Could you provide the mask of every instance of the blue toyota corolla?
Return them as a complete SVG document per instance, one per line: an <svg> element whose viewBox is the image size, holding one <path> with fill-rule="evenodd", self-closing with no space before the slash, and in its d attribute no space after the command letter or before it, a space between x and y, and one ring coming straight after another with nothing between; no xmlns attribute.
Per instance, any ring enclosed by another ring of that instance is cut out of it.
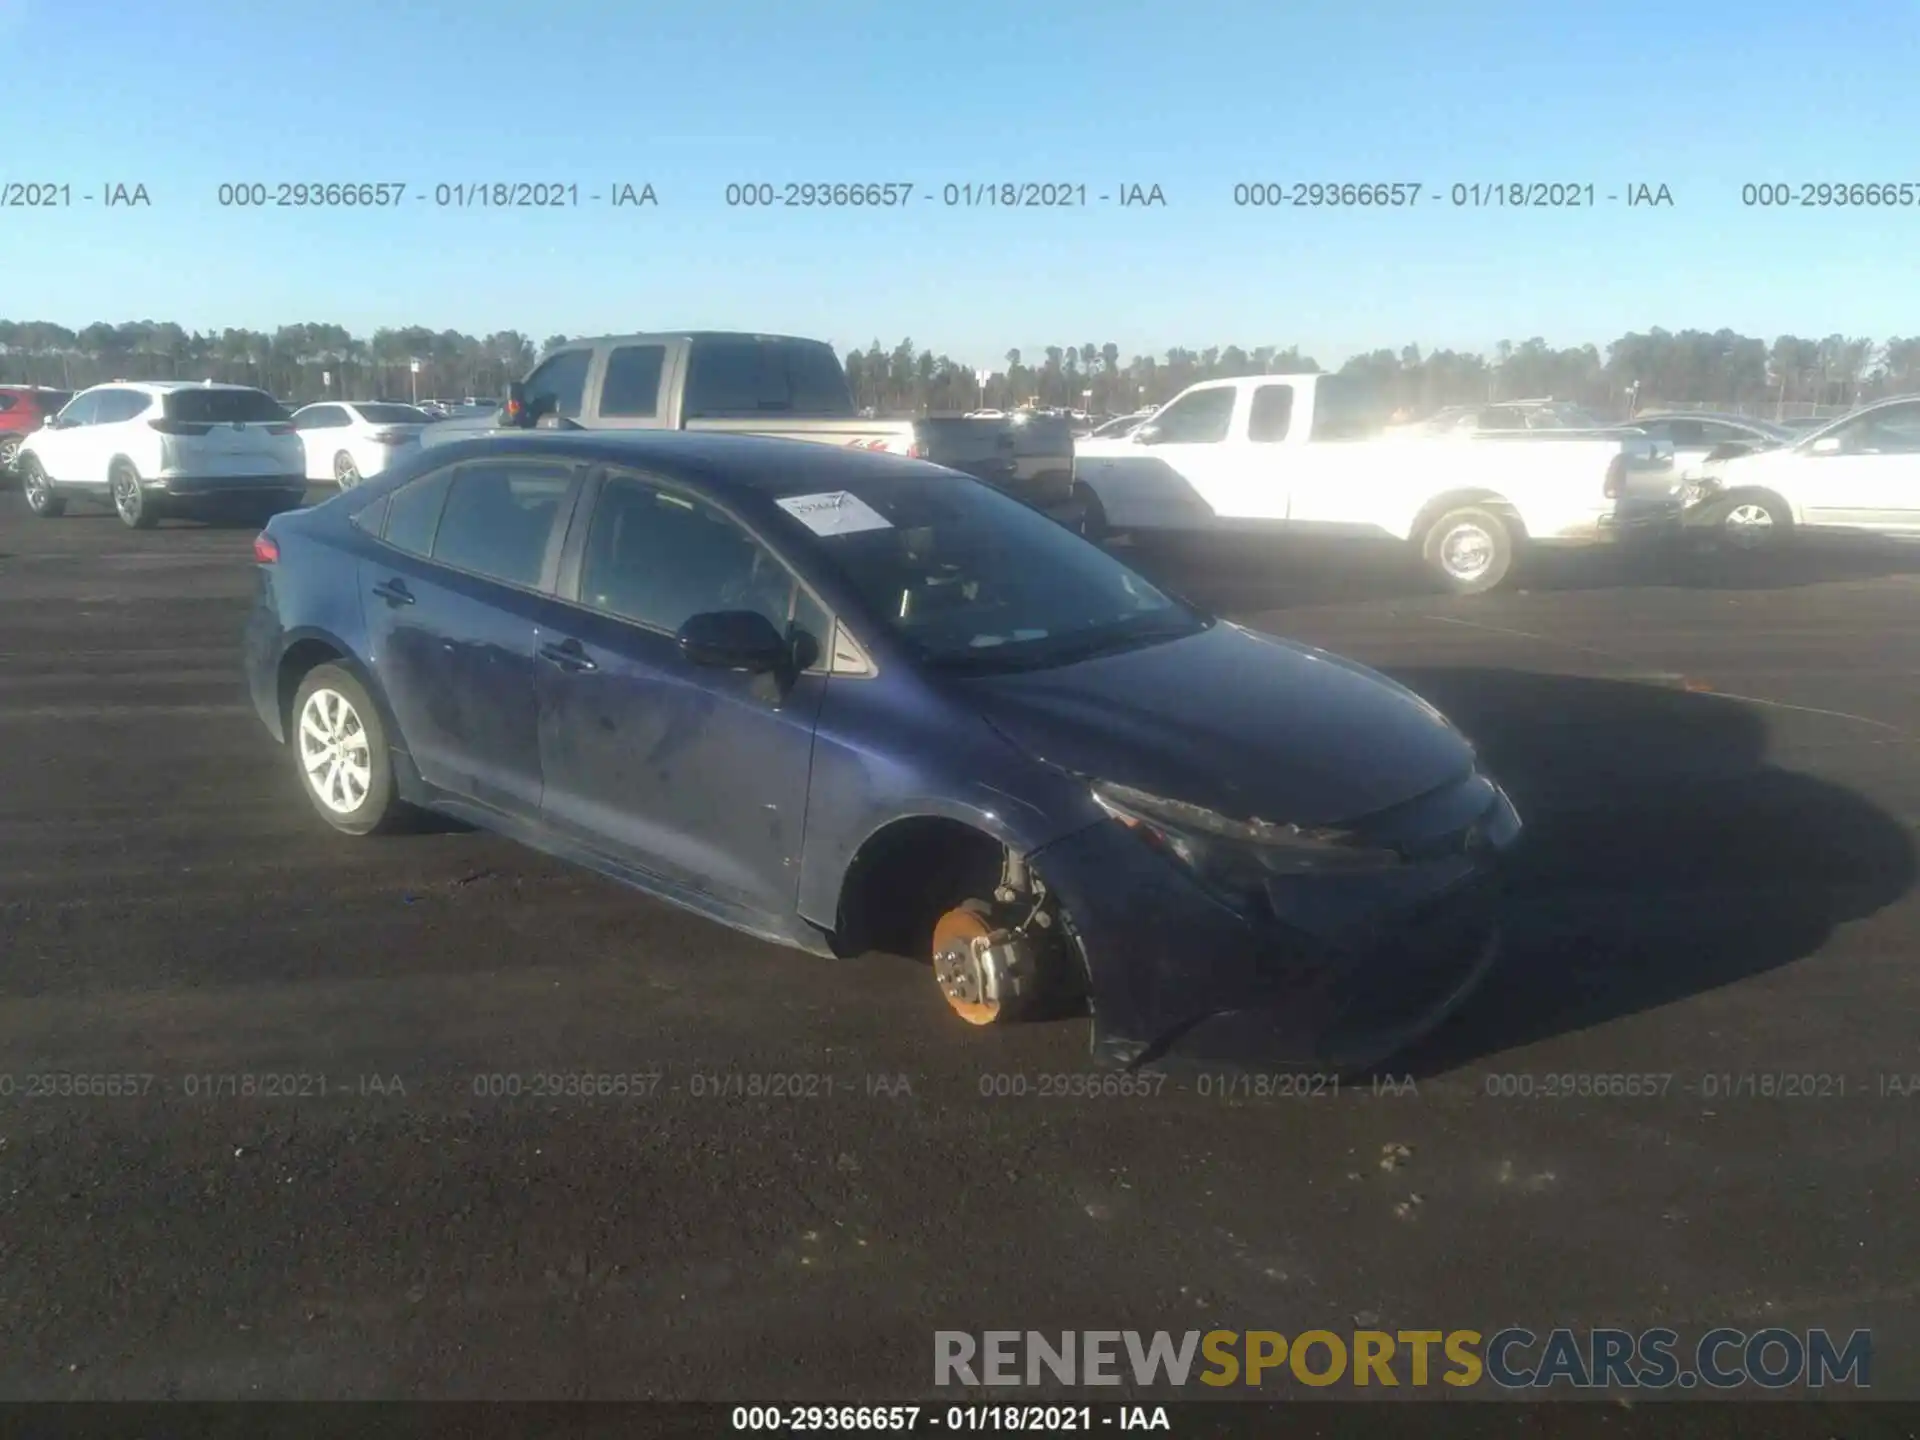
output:
<svg viewBox="0 0 1920 1440"><path fill-rule="evenodd" d="M880 949L920 957L955 1013L975 1025L1091 1010L1095 1055L1131 1066L1170 1056L1351 1070L1383 1061L1456 1007L1492 967L1499 943L1498 871L1522 824L1463 736L1411 691L1349 661L1202 614L1044 515L968 477L911 460L752 436L557 432L493 437L435 448L318 507L277 517L254 543L259 590L245 640L252 699L320 816L343 833L366 836L419 809L443 812L575 861L755 935L827 957Z"/></svg>

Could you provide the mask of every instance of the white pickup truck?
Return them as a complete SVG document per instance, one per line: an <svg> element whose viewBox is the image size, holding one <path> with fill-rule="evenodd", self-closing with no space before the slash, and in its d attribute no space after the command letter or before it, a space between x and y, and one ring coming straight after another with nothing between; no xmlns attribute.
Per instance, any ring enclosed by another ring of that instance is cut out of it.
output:
<svg viewBox="0 0 1920 1440"><path fill-rule="evenodd" d="M1670 447L1634 430L1456 435L1384 434L1367 396L1337 375L1266 375L1201 383L1186 389L1129 438L1078 442L1074 485L1083 532L1094 538L1119 533L1241 529L1285 534L1390 538L1411 544L1450 590L1465 594L1492 590L1506 579L1520 550L1530 545L1592 545L1622 538L1679 533L1684 505Z"/></svg>

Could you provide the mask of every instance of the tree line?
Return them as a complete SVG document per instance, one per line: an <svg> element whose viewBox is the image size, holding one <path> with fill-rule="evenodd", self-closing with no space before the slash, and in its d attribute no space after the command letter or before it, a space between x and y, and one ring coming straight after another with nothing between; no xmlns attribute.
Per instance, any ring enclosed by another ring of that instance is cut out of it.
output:
<svg viewBox="0 0 1920 1440"><path fill-rule="evenodd" d="M1625 334L1607 345L1555 348L1542 338L1500 343L1491 354L1409 346L1351 356L1338 369L1363 381L1390 407L1420 415L1446 405L1551 395L1617 417L1653 403L1686 403L1758 413L1845 407L1890 394L1920 391L1920 337L1750 337L1733 331L1653 330ZM336 324L302 324L259 330L190 331L174 322L95 323L76 331L50 322L0 321L0 381L78 388L115 379L207 379L257 385L287 400L495 397L566 336L551 335L541 344L511 329L482 336L416 326L380 329L364 338ZM880 413L952 412L1033 404L1118 415L1163 402L1196 381L1256 374L1315 372L1324 367L1294 346L1182 348L1124 359L1114 342L1009 350L983 384L974 368L905 339L890 349L877 340L844 356L857 404Z"/></svg>

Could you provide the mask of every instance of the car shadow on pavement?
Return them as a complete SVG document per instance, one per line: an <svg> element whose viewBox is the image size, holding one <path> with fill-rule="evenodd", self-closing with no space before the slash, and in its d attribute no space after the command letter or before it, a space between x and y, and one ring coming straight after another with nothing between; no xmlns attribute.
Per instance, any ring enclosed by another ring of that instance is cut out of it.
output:
<svg viewBox="0 0 1920 1440"><path fill-rule="evenodd" d="M1397 669L1395 677L1442 708L1478 746L1489 771L1505 784L1528 825L1512 864L1509 940L1495 976L1460 1014L1390 1068L1431 1075L1502 1050L1655 1008L1801 960L1820 949L1837 925L1873 914L1901 899L1916 881L1915 849L1907 827L1868 798L1840 785L1770 763L1766 712L1736 700L1650 684L1482 668Z"/></svg>

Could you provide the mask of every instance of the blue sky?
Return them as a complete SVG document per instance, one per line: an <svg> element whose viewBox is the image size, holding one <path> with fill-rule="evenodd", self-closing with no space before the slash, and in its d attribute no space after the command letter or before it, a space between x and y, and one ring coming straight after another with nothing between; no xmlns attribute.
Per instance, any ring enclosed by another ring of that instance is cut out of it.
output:
<svg viewBox="0 0 1920 1440"><path fill-rule="evenodd" d="M1914 76L1920 72L1920 10L1908 3L1418 3L1197 0L1182 5L986 0L955 6L827 1L674 5L331 0L325 7L209 0L0 0L0 45L10 57L0 127L12 139L0 180L72 183L72 210L0 210L9 319L175 319L193 329L335 320L362 334L385 324L571 334L683 326L784 330L851 345L903 337L978 365L1053 343L1116 342L1127 355L1178 346L1297 344L1326 363L1384 344L1489 349L1500 337L1580 344L1655 325L1883 336L1919 331L1920 210L1749 210L1739 194L1746 181L1920 181ZM1454 209L1448 201L1377 212L1236 209L1234 184L1259 181L1418 181L1428 194L1487 179L1594 183L1601 206L1572 212ZM1002 180L1162 187L1165 209L966 210L923 199L948 184ZM244 213L217 203L222 182L400 181L410 193L397 211ZM911 181L916 198L896 212L747 212L725 205L728 182ZM581 207L536 213L437 207L434 186L485 180L577 183ZM77 199L111 181L147 186L151 208L107 211ZM652 183L658 208L617 211L585 199L617 182ZM1631 210L1603 199L1636 183L1671 187L1672 208Z"/></svg>

